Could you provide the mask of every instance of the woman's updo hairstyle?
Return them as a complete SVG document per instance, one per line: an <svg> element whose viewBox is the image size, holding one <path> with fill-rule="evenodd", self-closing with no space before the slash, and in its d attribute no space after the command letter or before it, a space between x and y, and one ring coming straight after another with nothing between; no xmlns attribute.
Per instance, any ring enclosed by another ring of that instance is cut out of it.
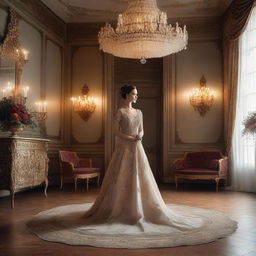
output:
<svg viewBox="0 0 256 256"><path fill-rule="evenodd" d="M126 99L126 95L133 91L133 90L137 88L133 85L125 85L123 86L122 86L120 90L121 96L123 99Z"/></svg>

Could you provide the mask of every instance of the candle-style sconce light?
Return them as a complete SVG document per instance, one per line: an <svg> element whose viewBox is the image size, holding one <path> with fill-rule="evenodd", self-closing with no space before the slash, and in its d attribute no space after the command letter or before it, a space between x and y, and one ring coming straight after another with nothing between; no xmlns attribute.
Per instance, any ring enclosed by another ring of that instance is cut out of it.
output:
<svg viewBox="0 0 256 256"><path fill-rule="evenodd" d="M7 86L2 89L2 99L0 100L6 99L10 100L14 103L22 104L25 105L28 96L29 86L25 86L20 89L19 92L16 88L15 90L15 84L14 86L11 82L7 82Z"/></svg>
<svg viewBox="0 0 256 256"><path fill-rule="evenodd" d="M207 111L209 111L214 101L214 92L207 87L206 86L206 80L204 76L203 74L200 80L200 88L193 88L189 98L190 103L193 107L195 111L198 111L201 116L204 117Z"/></svg>
<svg viewBox="0 0 256 256"><path fill-rule="evenodd" d="M78 113L81 118L85 121L86 121L90 118L92 114L95 110L96 109L96 105L94 97L90 97L88 96L89 92L89 89L87 85L85 84L82 88L82 96L74 97L71 98L73 109L76 113Z"/></svg>
<svg viewBox="0 0 256 256"><path fill-rule="evenodd" d="M35 103L36 109L32 113L33 116L40 126L44 126L45 125L45 121L47 118L47 107L48 103L45 101L40 101Z"/></svg>

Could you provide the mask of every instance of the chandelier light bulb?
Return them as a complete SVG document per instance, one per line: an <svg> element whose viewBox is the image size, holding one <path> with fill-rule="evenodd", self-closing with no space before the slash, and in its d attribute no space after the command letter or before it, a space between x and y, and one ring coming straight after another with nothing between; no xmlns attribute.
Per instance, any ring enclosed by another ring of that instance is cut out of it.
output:
<svg viewBox="0 0 256 256"><path fill-rule="evenodd" d="M142 64L145 64L146 62L145 56L144 58L143 56L140 60L141 65Z"/></svg>
<svg viewBox="0 0 256 256"><path fill-rule="evenodd" d="M28 94L29 89L29 88L30 87L26 86L22 88L23 90L23 95L26 99Z"/></svg>

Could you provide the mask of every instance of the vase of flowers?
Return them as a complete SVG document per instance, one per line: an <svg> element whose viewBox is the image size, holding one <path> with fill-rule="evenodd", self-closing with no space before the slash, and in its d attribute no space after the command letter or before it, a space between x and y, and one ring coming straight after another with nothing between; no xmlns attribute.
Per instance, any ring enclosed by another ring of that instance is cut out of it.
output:
<svg viewBox="0 0 256 256"><path fill-rule="evenodd" d="M243 135L256 135L256 111L254 112L250 112L244 120L243 123L244 127L243 131Z"/></svg>
<svg viewBox="0 0 256 256"><path fill-rule="evenodd" d="M8 131L9 130L12 134L13 135L18 132L22 131L23 129L23 127L18 127L12 126L13 127L9 127Z"/></svg>
<svg viewBox="0 0 256 256"><path fill-rule="evenodd" d="M18 131L22 131L25 126L29 126L33 128L37 125L35 123L32 119L32 116L28 111L25 105L23 104L17 103L12 99L5 98L0 101L0 129L3 131L11 131L13 135Z"/></svg>

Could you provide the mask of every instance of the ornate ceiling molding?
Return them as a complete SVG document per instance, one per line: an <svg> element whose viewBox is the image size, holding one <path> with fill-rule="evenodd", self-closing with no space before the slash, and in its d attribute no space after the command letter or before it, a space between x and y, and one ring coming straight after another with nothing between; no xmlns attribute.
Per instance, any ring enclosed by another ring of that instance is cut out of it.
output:
<svg viewBox="0 0 256 256"><path fill-rule="evenodd" d="M41 0L44 4L63 20L67 23L97 22L114 21L120 12L124 11L127 5L127 0L101 0L99 5L99 2L94 0L54 0L56 1L48 0ZM164 10L167 14L169 18L184 17L198 17L221 16L232 1L233 0L204 0L206 1L198 0L158 0L158 5L160 9Z"/></svg>

